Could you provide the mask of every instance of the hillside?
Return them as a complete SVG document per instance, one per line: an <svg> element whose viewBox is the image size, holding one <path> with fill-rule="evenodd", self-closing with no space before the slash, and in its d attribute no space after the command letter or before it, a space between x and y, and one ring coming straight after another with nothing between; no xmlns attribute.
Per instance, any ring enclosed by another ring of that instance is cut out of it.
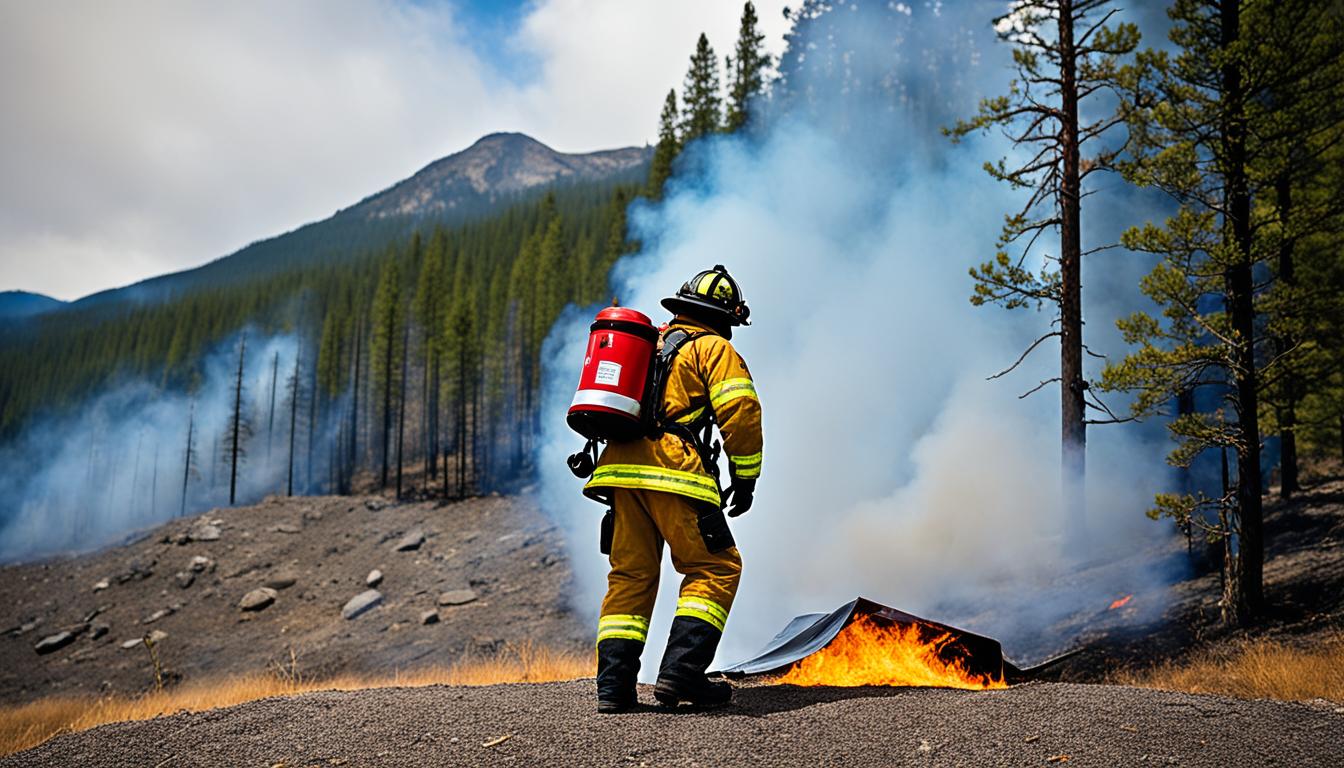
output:
<svg viewBox="0 0 1344 768"><path fill-rule="evenodd" d="M199 287L217 287L226 280L247 279L317 263L325 264L369 250L383 247L390 241L408 236L413 231L438 226L451 227L499 213L548 189L579 184L616 185L642 181L652 149L632 147L584 154L563 154L532 138L518 133L495 133L482 138L468 148L431 163L416 174L337 212L327 219L303 225L280 235L263 239L200 267L152 278L126 287L100 292L74 302L72 306L83 307L110 301L158 301Z"/></svg>
<svg viewBox="0 0 1344 768"><path fill-rule="evenodd" d="M11 290L0 292L0 321L30 317L62 307L66 303L45 295L22 291Z"/></svg>
<svg viewBox="0 0 1344 768"><path fill-rule="evenodd" d="M141 637L155 632L159 658L170 684L265 673L273 664L292 665L305 677L368 673L384 674L451 661L464 653L491 653L505 644L543 637L553 648L588 647L589 631L565 607L571 575L559 532L531 505L517 499L487 498L449 505L430 503L391 505L378 496L272 499L253 507L215 510L196 518L184 518L136 535L133 543L74 558L0 569L0 701L13 703L53 694L136 693L154 685L154 669ZM343 606L370 588L367 576L378 569L381 603L355 618L343 618ZM250 611L239 606L247 594L270 588L272 604ZM69 631L69 642L50 652L35 653L35 644Z"/></svg>

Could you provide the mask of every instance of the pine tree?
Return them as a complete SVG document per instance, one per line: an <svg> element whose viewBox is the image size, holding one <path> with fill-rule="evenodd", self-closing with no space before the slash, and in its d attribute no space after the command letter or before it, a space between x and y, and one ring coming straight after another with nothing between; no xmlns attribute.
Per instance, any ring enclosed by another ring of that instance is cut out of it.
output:
<svg viewBox="0 0 1344 768"><path fill-rule="evenodd" d="M393 395L398 385L396 364L401 354L402 328L402 291L400 270L396 258L388 257L380 276L373 304L374 327L370 355L376 366L374 385L376 396L381 399L381 464L380 487L387 487L390 467Z"/></svg>
<svg viewBox="0 0 1344 768"><path fill-rule="evenodd" d="M1151 516L1166 515L1204 530L1223 547L1222 621L1233 626L1245 623L1263 609L1263 541L1260 415L1264 374L1278 367L1264 319L1279 286L1267 292L1263 282L1274 275L1273 261L1282 257L1284 201L1279 201L1274 159L1302 135L1303 123L1285 129L1284 118L1311 121L1312 108L1297 110L1284 99L1294 84L1314 75L1296 66L1311 50L1277 51L1266 39L1309 41L1315 29L1279 14L1316 7L1294 2L1244 6L1237 0L1178 0L1169 11L1176 56L1150 51L1141 56L1142 76L1126 100L1134 153L1120 168L1132 183L1161 189L1180 205L1161 225L1150 223L1125 232L1124 245L1160 257L1159 265L1143 280L1143 291L1163 309L1159 318L1140 311L1118 323L1128 342L1139 348L1103 372L1104 387L1136 391L1135 414L1161 413L1170 399L1196 391L1215 394L1221 403L1214 411L1183 413L1168 425L1178 444L1168 460L1185 468L1206 451L1235 454L1235 478L1224 493L1209 495L1206 489L1158 496ZM1288 212L1288 231L1302 222Z"/></svg>
<svg viewBox="0 0 1344 768"><path fill-rule="evenodd" d="M1112 90L1122 83L1120 60L1138 46L1139 32L1133 24L1105 26L1115 9L1107 9L1110 0L1017 0L1010 13L994 21L1000 39L1013 45L1017 74L1008 95L983 99L978 115L946 132L955 138L994 127L1004 127L1013 142L1034 152L1028 160L1010 169L1004 159L984 167L993 178L1031 193L1021 210L1006 217L995 259L969 271L975 283L972 304L998 303L1008 308L1051 306L1058 313L1047 332L1032 342L1014 364L994 377L1010 372L1047 339L1060 339L1060 373L1030 391L1060 383L1064 499L1077 537L1083 524L1086 424L1118 420L1098 401L1090 403L1083 365L1081 258L1099 249L1082 250L1080 225L1084 182L1093 173L1105 169L1123 147L1103 145L1107 132L1124 120L1119 112L1103 115L1090 123L1079 124L1079 105L1089 97ZM1059 232L1059 255L1046 255L1039 274L1025 266L1039 237L1045 232ZM1103 144L1097 157L1083 160L1081 152L1087 144ZM1108 418L1088 420L1087 407L1101 411ZM1009 248L1020 248L1014 257Z"/></svg>
<svg viewBox="0 0 1344 768"><path fill-rule="evenodd" d="M673 163L681 147L677 134L678 118L677 98L675 89L670 89L667 95L660 116L658 140L650 166L645 195L652 200L661 200L666 180L671 176Z"/></svg>
<svg viewBox="0 0 1344 768"><path fill-rule="evenodd" d="M725 131L734 132L747 125L751 101L763 93L766 73L771 64L771 58L764 50L765 35L757 29L758 20L754 6L750 1L744 7L734 56L727 58L726 67L731 79L725 121Z"/></svg>
<svg viewBox="0 0 1344 768"><path fill-rule="evenodd" d="M682 117L680 141L683 146L697 139L719 131L722 126L719 62L704 33L700 34L695 51L691 57L683 88L684 103L685 107Z"/></svg>
<svg viewBox="0 0 1344 768"><path fill-rule="evenodd" d="M294 485L295 448L297 429L297 416L299 408L299 389L301 352L296 356L293 370L287 382L289 391L290 420L289 429L289 444L286 495L292 497Z"/></svg>

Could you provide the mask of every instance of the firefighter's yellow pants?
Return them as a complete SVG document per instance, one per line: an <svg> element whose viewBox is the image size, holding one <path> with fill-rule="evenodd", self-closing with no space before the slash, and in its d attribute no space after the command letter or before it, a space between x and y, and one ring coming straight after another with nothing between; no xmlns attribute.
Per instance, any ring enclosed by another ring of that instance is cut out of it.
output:
<svg viewBox="0 0 1344 768"><path fill-rule="evenodd" d="M643 489L613 488L614 525L607 593L601 609L598 640L615 637L644 640L655 601L660 574L662 545L668 543L675 569L684 576L676 615L700 618L722 631L740 579L741 559L736 546L714 553L708 551L699 532L697 511L691 499L672 493Z"/></svg>

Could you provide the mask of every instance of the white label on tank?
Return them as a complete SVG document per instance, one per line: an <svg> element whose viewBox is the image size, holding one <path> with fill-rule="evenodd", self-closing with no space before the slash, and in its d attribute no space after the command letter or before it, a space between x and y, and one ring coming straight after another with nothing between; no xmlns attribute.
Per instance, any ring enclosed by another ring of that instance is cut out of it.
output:
<svg viewBox="0 0 1344 768"><path fill-rule="evenodd" d="M595 374L595 383L612 386L618 386L621 373L621 365L610 361L600 361Z"/></svg>

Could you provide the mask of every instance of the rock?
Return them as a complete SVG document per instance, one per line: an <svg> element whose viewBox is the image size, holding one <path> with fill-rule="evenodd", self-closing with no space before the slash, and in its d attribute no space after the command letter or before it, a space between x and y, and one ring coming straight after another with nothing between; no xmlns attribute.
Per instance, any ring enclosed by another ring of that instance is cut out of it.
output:
<svg viewBox="0 0 1344 768"><path fill-rule="evenodd" d="M31 631L41 624L41 618L37 617L21 624L14 633L16 635L21 635Z"/></svg>
<svg viewBox="0 0 1344 768"><path fill-rule="evenodd" d="M437 624L440 619L437 610L426 610L421 612L420 617L420 623L423 625Z"/></svg>
<svg viewBox="0 0 1344 768"><path fill-rule="evenodd" d="M148 625L157 621L173 613L175 611L171 608L164 608L153 613L149 616L142 620L142 624Z"/></svg>
<svg viewBox="0 0 1344 768"><path fill-rule="evenodd" d="M268 607L274 603L277 596L276 590L268 587L262 587L248 592L242 599L239 604L239 608L243 611L259 611Z"/></svg>
<svg viewBox="0 0 1344 768"><path fill-rule="evenodd" d="M370 571L366 578L366 585L370 587L377 587L382 582L384 577L381 570L375 569Z"/></svg>
<svg viewBox="0 0 1344 768"><path fill-rule="evenodd" d="M379 591L371 589L357 595L349 600L342 608L342 617L348 620L355 618L382 603L383 595Z"/></svg>
<svg viewBox="0 0 1344 768"><path fill-rule="evenodd" d="M282 572L274 575L264 582L265 587L275 590L282 590L293 586L298 580L297 575L289 572Z"/></svg>
<svg viewBox="0 0 1344 768"><path fill-rule="evenodd" d="M303 513L303 517L305 520L316 521L320 521L323 517L323 512L319 509L308 509Z"/></svg>
<svg viewBox="0 0 1344 768"><path fill-rule="evenodd" d="M204 524L193 527L189 535L191 540L204 542L215 541L221 539L221 531L216 525L210 524Z"/></svg>
<svg viewBox="0 0 1344 768"><path fill-rule="evenodd" d="M110 584L108 579L104 578L93 585L92 590L94 592L98 592L109 588Z"/></svg>
<svg viewBox="0 0 1344 768"><path fill-rule="evenodd" d="M366 509L373 511L378 511L387 507L388 503L384 499L378 498L373 498L366 501L365 504Z"/></svg>
<svg viewBox="0 0 1344 768"><path fill-rule="evenodd" d="M201 573L207 571L213 572L216 566L215 562L208 557L197 555L192 557L188 567L189 570L195 573Z"/></svg>
<svg viewBox="0 0 1344 768"><path fill-rule="evenodd" d="M476 601L478 597L477 593L471 589L460 589L443 592L438 598L438 604L441 606L454 606L466 604Z"/></svg>
<svg viewBox="0 0 1344 768"><path fill-rule="evenodd" d="M560 556L553 553L548 553L542 557L540 562L544 566L548 567L553 565L561 559Z"/></svg>
<svg viewBox="0 0 1344 768"><path fill-rule="evenodd" d="M76 633L69 631L63 631L56 634L45 637L35 644L34 648L38 655L43 655L54 652L70 644L76 637Z"/></svg>
<svg viewBox="0 0 1344 768"><path fill-rule="evenodd" d="M287 534L297 534L301 532L301 528L299 526L289 523L282 523L273 527L271 531Z"/></svg>
<svg viewBox="0 0 1344 768"><path fill-rule="evenodd" d="M409 551L418 550L425 540L425 535L423 531L418 529L409 532L398 541L394 547L396 551Z"/></svg>
<svg viewBox="0 0 1344 768"><path fill-rule="evenodd" d="M148 640L150 644L157 644L168 638L169 634L161 630L156 629L149 633Z"/></svg>
<svg viewBox="0 0 1344 768"><path fill-rule="evenodd" d="M175 579L178 586L183 589L187 589L194 583L195 577L195 573L191 571L180 571L175 574Z"/></svg>
<svg viewBox="0 0 1344 768"><path fill-rule="evenodd" d="M90 639L95 640L99 639L109 633L110 629L110 625L103 623L92 625L91 630Z"/></svg>
<svg viewBox="0 0 1344 768"><path fill-rule="evenodd" d="M130 649L142 644L143 642L142 638L136 638L124 641L119 645L123 649Z"/></svg>

